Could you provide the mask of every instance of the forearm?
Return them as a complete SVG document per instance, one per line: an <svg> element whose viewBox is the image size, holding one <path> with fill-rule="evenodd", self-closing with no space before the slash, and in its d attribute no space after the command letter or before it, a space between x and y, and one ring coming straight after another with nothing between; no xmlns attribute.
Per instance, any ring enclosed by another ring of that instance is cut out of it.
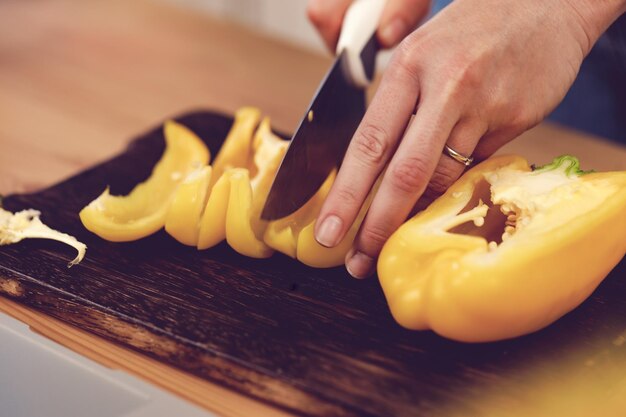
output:
<svg viewBox="0 0 626 417"><path fill-rule="evenodd" d="M571 14L575 22L580 25L582 32L580 41L584 53L587 54L598 39L615 20L622 14L626 12L626 0L563 0L567 8L572 12Z"/></svg>

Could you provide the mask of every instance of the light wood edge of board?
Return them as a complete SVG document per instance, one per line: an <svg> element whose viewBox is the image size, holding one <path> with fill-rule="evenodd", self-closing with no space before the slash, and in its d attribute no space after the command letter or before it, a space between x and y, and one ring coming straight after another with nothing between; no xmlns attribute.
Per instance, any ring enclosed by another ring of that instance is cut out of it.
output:
<svg viewBox="0 0 626 417"><path fill-rule="evenodd" d="M108 368L125 371L223 417L270 417L294 417L288 413L197 377L175 369L153 359L127 349L66 324L58 320L18 304L0 295L0 312L3 312L29 326L31 330L59 344Z"/></svg>

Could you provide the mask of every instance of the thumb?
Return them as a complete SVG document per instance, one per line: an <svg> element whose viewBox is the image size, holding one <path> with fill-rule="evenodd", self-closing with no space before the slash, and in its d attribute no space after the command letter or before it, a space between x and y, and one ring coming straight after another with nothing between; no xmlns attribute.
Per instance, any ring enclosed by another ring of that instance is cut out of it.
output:
<svg viewBox="0 0 626 417"><path fill-rule="evenodd" d="M422 19L426 16L430 9L431 0L388 0L382 15L378 31L379 40L384 48L389 48L395 46L405 37L415 29Z"/></svg>
<svg viewBox="0 0 626 417"><path fill-rule="evenodd" d="M307 15L322 37L329 50L334 53L341 28L343 19L352 0L309 0L307 4Z"/></svg>

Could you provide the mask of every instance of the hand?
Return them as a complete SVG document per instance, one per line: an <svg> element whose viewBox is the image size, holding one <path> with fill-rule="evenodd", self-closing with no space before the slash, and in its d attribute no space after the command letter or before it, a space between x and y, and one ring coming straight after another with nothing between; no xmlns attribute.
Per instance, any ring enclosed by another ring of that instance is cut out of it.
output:
<svg viewBox="0 0 626 417"><path fill-rule="evenodd" d="M386 166L381 184L346 260L347 269L354 277L365 277L373 272L376 258L388 237L404 222L420 198L419 208L446 190L462 173L466 166L441 153L445 143L464 155L472 155L478 160L486 158L507 142L541 121L562 99L573 82L583 59L599 36L626 8L623 0L598 2L594 0L457 0L401 42L387 68L377 92L348 149L339 173L320 213L316 227L316 237L320 244L331 247L339 243L352 223L377 178ZM317 23L329 45L335 41L340 19ZM335 2L347 4L346 0Z"/></svg>
<svg viewBox="0 0 626 417"><path fill-rule="evenodd" d="M430 8L431 0L387 0L380 22L377 34L381 44L385 49L396 45L415 28L418 24L427 14ZM315 25L329 49L334 52L339 36L344 16L352 0L309 0L307 11L310 20Z"/></svg>

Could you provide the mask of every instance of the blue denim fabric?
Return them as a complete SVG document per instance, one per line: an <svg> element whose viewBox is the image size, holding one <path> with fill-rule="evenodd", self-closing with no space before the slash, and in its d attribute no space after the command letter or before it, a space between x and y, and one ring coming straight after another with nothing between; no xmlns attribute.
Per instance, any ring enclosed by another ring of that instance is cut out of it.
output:
<svg viewBox="0 0 626 417"><path fill-rule="evenodd" d="M582 64L578 77L560 105L548 116L549 120L577 129L601 136L626 144L626 14L619 18L599 40ZM452 1L450 0L434 0L433 5L433 15Z"/></svg>

